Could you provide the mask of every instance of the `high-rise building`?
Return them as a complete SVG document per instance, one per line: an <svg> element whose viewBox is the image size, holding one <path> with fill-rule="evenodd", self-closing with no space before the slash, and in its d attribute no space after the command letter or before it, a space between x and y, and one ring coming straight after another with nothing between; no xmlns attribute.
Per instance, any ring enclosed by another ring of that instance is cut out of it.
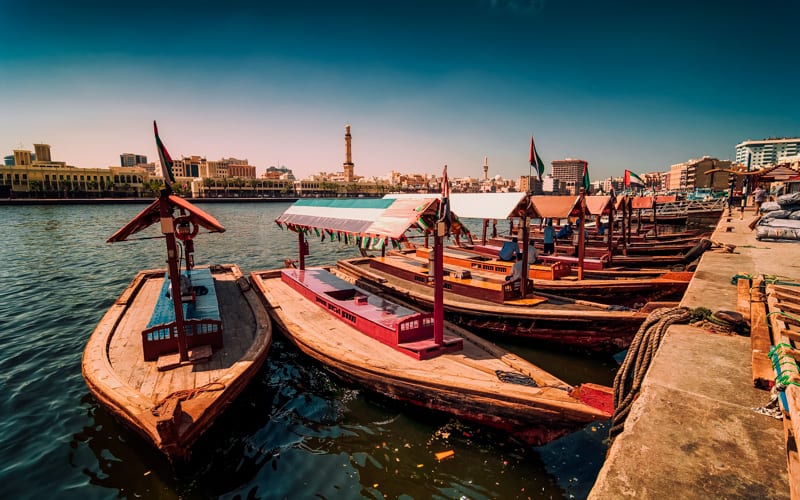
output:
<svg viewBox="0 0 800 500"><path fill-rule="evenodd" d="M130 167L147 164L147 157L144 155L125 153L120 155L120 166L126 167Z"/></svg>
<svg viewBox="0 0 800 500"><path fill-rule="evenodd" d="M580 187L583 186L583 176L589 163L585 160L570 158L562 160L554 160L551 162L552 170L552 177L566 184L567 189L572 194L577 194Z"/></svg>
<svg viewBox="0 0 800 500"><path fill-rule="evenodd" d="M748 165L748 160L751 169L757 169L763 166L778 164L800 155L800 138L770 138L758 141L748 140L737 145L735 162L744 165Z"/></svg>

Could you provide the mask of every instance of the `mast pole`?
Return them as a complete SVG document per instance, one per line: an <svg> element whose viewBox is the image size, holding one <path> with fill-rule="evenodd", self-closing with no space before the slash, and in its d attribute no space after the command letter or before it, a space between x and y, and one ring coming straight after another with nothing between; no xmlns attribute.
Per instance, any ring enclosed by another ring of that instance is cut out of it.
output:
<svg viewBox="0 0 800 500"><path fill-rule="evenodd" d="M161 230L165 237L167 252L167 259L168 271L171 287L171 296L173 303L175 318L175 325L179 351L180 361L183 362L188 360L188 348L185 335L185 324L182 305L180 278L180 271L175 234L174 219L172 215L172 207L169 201L169 194L168 190L163 190L159 199L159 209L161 226Z"/></svg>

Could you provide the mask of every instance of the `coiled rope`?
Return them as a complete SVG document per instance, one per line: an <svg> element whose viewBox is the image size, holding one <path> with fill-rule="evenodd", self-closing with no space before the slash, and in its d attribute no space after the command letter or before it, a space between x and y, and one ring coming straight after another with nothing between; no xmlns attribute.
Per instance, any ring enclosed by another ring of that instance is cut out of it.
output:
<svg viewBox="0 0 800 500"><path fill-rule="evenodd" d="M170 399L176 399L183 401L191 399L201 393L219 391L225 389L226 385L220 382L212 382L196 388L176 391L161 399L151 410L152 415L157 417L160 416L161 409Z"/></svg>
<svg viewBox="0 0 800 500"><path fill-rule="evenodd" d="M630 411L632 404L640 389L643 380L669 326L676 323L688 323L692 316L692 312L689 308L679 307L675 308L664 308L653 311L645 320L637 332L630 346L627 354L615 377L613 392L615 410L612 419L609 435L611 441L624 429L624 423Z"/></svg>

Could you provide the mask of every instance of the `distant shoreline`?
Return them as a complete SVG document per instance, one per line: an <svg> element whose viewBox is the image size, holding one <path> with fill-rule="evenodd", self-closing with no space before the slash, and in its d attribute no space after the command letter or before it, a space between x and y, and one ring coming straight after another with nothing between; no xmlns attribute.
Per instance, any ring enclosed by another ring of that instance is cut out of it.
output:
<svg viewBox="0 0 800 500"><path fill-rule="evenodd" d="M156 198L8 198L4 199L0 199L0 206L23 206L46 205L100 205L123 204L148 204L153 202ZM265 203L294 202L298 200L298 197L269 198L186 198L193 203L239 203L244 202L248 203L252 202Z"/></svg>

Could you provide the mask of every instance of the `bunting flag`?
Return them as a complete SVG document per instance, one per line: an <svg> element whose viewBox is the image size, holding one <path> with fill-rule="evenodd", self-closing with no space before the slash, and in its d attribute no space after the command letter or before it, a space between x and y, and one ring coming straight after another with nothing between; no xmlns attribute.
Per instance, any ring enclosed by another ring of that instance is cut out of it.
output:
<svg viewBox="0 0 800 500"><path fill-rule="evenodd" d="M586 193L588 193L589 192L590 182L588 170L588 162L584 162L583 174L583 187Z"/></svg>
<svg viewBox="0 0 800 500"><path fill-rule="evenodd" d="M447 165L445 165L443 170L441 199L437 216L437 222L444 222L445 226L445 234L449 234L452 222L452 218L450 210L450 199L449 201L450 191L449 182L447 172Z"/></svg>
<svg viewBox="0 0 800 500"><path fill-rule="evenodd" d="M156 121L154 119L154 133L161 165L162 173L167 191L171 193L172 191L171 185L175 181L172 169L173 162L166 148L159 137Z"/></svg>
<svg viewBox="0 0 800 500"><path fill-rule="evenodd" d="M529 161L531 166L537 171L540 182L544 174L545 168L544 164L537 151L535 147L534 138L531 134L530 150Z"/></svg>
<svg viewBox="0 0 800 500"><path fill-rule="evenodd" d="M624 175L624 184L626 187L641 188L645 188L645 182L635 173L631 171L626 169Z"/></svg>

